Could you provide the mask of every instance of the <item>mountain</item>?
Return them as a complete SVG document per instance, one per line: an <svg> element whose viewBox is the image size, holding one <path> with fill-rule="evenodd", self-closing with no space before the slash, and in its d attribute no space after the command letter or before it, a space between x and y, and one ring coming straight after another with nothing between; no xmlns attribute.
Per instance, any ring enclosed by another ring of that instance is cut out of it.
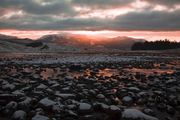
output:
<svg viewBox="0 0 180 120"><path fill-rule="evenodd" d="M28 44L32 42L34 42L30 39L22 39L16 38L18 37L4 35L0 34L0 52L15 52L27 50L26 44Z"/></svg>
<svg viewBox="0 0 180 120"><path fill-rule="evenodd" d="M106 39L102 41L98 41L96 44L103 46L106 48L111 49L128 50L130 50L131 46L136 42L143 42L146 40L142 39L137 39L129 37L123 36L118 36L118 37Z"/></svg>
<svg viewBox="0 0 180 120"><path fill-rule="evenodd" d="M23 39L18 38L13 36L1 35L0 36L0 52L47 52L53 52L78 51L82 51L87 50L85 51L91 50L95 51L112 50L116 49L117 50L130 50L131 46L136 42L142 41L142 42L146 40L141 39L137 39L129 37L121 37L121 36L113 38L97 37L88 36L84 35L66 34L53 34L51 35L46 35L36 40L32 40L27 38Z"/></svg>

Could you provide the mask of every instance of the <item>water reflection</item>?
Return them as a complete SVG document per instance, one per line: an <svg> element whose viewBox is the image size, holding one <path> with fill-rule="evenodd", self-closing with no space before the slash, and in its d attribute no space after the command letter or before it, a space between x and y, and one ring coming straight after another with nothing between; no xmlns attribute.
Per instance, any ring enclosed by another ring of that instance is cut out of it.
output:
<svg viewBox="0 0 180 120"><path fill-rule="evenodd" d="M162 74L166 73L167 74L171 74L175 72L175 70L167 69L141 69L137 68L134 68L130 69L124 69L125 71L133 73L142 73L148 75L157 73L155 74Z"/></svg>
<svg viewBox="0 0 180 120"><path fill-rule="evenodd" d="M22 70L23 74L24 72L26 76L27 75L30 74L34 76L36 75L41 77L40 78L43 80L56 79L64 79L64 77L69 76L74 77L72 78L77 78L77 79L81 77L98 77L96 78L107 77L112 78L115 76L126 76L121 74L126 74L132 74L141 73L145 75L158 74L171 74L175 72L177 70L169 69L163 69L157 68L149 69L131 68L117 69L108 68L100 69L96 69L90 68L82 69L79 71L72 71L68 68L60 68L56 67L50 68L49 67L43 68L24 67ZM12 74L10 75L16 74L20 71L15 68L10 68L8 74Z"/></svg>
<svg viewBox="0 0 180 120"><path fill-rule="evenodd" d="M53 69L49 68L45 68L40 74L40 76L41 76L43 80L48 80L50 78L57 77L57 71L56 71Z"/></svg>
<svg viewBox="0 0 180 120"><path fill-rule="evenodd" d="M94 71L95 70L87 69L79 71L71 71L67 69L65 70L61 70L57 68L44 68L42 72L40 73L40 77L41 76L43 80L48 80L50 78L57 78L60 76L58 75L69 74L67 75L71 76L75 78L78 78L84 76L90 77L91 76L96 76L101 77L99 76L107 77L111 77L118 74L120 72L116 69L111 69L107 68Z"/></svg>

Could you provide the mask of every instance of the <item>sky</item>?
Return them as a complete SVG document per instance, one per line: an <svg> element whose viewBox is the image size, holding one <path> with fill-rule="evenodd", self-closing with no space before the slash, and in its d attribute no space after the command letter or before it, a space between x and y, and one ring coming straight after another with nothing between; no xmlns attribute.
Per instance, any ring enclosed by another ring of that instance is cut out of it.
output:
<svg viewBox="0 0 180 120"><path fill-rule="evenodd" d="M3 34L18 36L18 37L25 38L25 37L35 39L47 34L69 33L78 34L82 34L94 36L104 36L109 37L122 36L126 36L138 38L143 38L149 40L166 39L164 38L180 41L180 0L0 0L0 33Z"/></svg>

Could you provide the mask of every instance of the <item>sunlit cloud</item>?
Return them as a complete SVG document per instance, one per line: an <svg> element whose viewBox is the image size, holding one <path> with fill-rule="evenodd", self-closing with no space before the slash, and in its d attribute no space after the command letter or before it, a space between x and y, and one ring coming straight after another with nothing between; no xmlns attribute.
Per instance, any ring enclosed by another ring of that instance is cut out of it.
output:
<svg viewBox="0 0 180 120"><path fill-rule="evenodd" d="M13 33L21 37L37 38L45 34L54 33L58 33L64 31L71 31L76 34L80 32L80 33L92 35L105 35L111 37L116 36L116 34L128 35L134 37L138 34L138 37L144 38L142 36L151 40L159 38L155 37L157 33L162 32L160 33L166 32L165 36L159 35L161 38L165 38L166 35L171 35L168 31L175 32L180 31L180 0L116 0L50 0L12 0L1 0L0 9L0 30L17 30L21 31L21 32ZM147 35L145 31L152 31L155 36L151 38L151 37ZM178 35L173 35L177 38L169 37L178 40ZM137 31L135 36L133 31ZM22 31L29 31L24 33ZM139 35L142 32L143 35ZM34 35L35 32L38 35ZM42 31L42 35L41 32L36 31ZM20 33L23 35L18 35ZM30 36L33 34L33 37Z"/></svg>

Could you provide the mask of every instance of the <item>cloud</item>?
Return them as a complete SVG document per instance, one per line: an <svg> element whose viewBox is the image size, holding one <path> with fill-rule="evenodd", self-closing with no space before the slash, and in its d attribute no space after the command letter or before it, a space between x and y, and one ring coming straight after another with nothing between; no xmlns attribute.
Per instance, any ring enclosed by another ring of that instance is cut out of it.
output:
<svg viewBox="0 0 180 120"><path fill-rule="evenodd" d="M103 8L110 8L115 7L119 6L117 7L122 7L127 5L135 1L136 0L74 0L72 1L75 5L84 6L95 8L100 8L98 9Z"/></svg>
<svg viewBox="0 0 180 120"><path fill-rule="evenodd" d="M37 16L35 16L31 18L26 18L14 20L13 23L11 20L7 21L0 21L0 28L13 29L13 28L20 29L25 29L32 30L30 29L37 30L82 30L80 29L87 30L98 30L103 29L104 25L106 21L104 22L103 23L103 19L92 19L88 18L84 19L80 18L70 18L58 20L53 19L51 16L47 17ZM37 19L39 20L36 20Z"/></svg>
<svg viewBox="0 0 180 120"><path fill-rule="evenodd" d="M173 7L177 5L180 5L180 0L142 0L140 1L145 1L150 3L151 4L160 5L164 5L169 7Z"/></svg>
<svg viewBox="0 0 180 120"><path fill-rule="evenodd" d="M180 9L173 9L173 11L166 10L153 10L157 5L161 5L172 6L180 4L180 0L50 0L0 0L0 29L11 29L46 30L93 30L91 31L98 30L144 30L159 30L163 31L170 30L180 30ZM145 7L139 8L138 6L144 4ZM87 11L82 12L84 8L88 8ZM76 9L77 6L82 9L76 10ZM142 3L147 1L147 4Z"/></svg>
<svg viewBox="0 0 180 120"><path fill-rule="evenodd" d="M110 27L114 28L112 29L123 30L159 30L163 31L170 30L180 30L180 20L179 22L180 16L180 10L177 10L172 12L160 11L152 11L146 12L148 11L138 12L132 12L125 15L116 17L116 18Z"/></svg>
<svg viewBox="0 0 180 120"><path fill-rule="evenodd" d="M75 12L72 7L69 1L67 0L53 0L48 2L44 0L14 0L1 0L0 3L0 7L3 8L11 9L14 8L25 11L25 12L33 14L40 14L38 15L45 14L66 14L71 15L75 14Z"/></svg>

